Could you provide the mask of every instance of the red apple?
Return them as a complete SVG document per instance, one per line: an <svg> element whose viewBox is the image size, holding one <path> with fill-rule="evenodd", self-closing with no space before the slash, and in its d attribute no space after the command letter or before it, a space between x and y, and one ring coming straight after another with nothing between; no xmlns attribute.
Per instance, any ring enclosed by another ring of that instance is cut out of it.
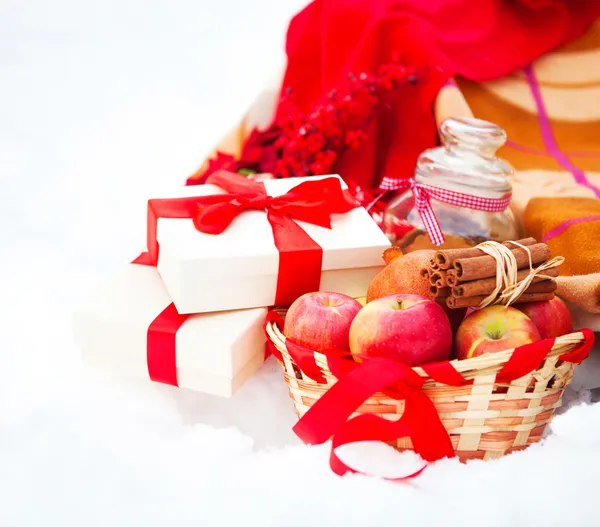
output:
<svg viewBox="0 0 600 527"><path fill-rule="evenodd" d="M554 297L551 301L533 302L514 306L528 316L537 328L540 334L542 339L558 337L573 332L573 320L570 311L564 302L559 297Z"/></svg>
<svg viewBox="0 0 600 527"><path fill-rule="evenodd" d="M411 366L449 359L452 342L452 334L449 320L442 307L434 301L418 295L406 294L397 294L373 300L363 307L350 326L350 350L353 354L375 357L383 357L401 361Z"/></svg>
<svg viewBox="0 0 600 527"><path fill-rule="evenodd" d="M295 342L315 351L324 351L336 349L349 350L349 331L351 323L362 306L358 301L344 294L329 292L313 292L300 296L290 307L285 318L284 335Z"/></svg>
<svg viewBox="0 0 600 527"><path fill-rule="evenodd" d="M522 312L512 307L496 305L477 310L466 317L458 329L455 340L456 354L458 359L467 359L487 353L493 353L511 349L540 340L540 334L534 323Z"/></svg>

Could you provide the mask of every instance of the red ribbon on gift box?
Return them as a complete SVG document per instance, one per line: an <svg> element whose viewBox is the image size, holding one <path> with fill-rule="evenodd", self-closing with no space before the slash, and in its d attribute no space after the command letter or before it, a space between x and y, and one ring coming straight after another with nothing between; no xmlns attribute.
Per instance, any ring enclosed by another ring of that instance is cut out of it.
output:
<svg viewBox="0 0 600 527"><path fill-rule="evenodd" d="M156 266L159 258L159 247L156 236L158 218L192 219L196 229L204 233L218 235L225 231L235 217L248 210L265 210L272 229L275 245L279 253L279 270L274 304L289 304L302 294L319 289L322 263L322 249L294 220L302 221L331 229L331 214L345 213L359 206L342 187L339 179L331 177L301 183L283 195L275 197L268 196L263 183L250 180L241 175L225 171L217 171L208 178L207 183L215 185L228 192L224 194L168 199L154 199L149 201L148 208L147 240L148 252L139 256L133 263ZM177 386L175 334L188 317L178 313L172 303L149 326L147 334L147 357L149 376L154 381ZM267 346L266 354L271 352Z"/></svg>
<svg viewBox="0 0 600 527"><path fill-rule="evenodd" d="M187 218L192 220L197 230L209 234L222 234L237 215L249 210L265 210L272 229L275 246L279 253L279 266L276 292L273 305L287 305L303 294L319 289L323 250L295 221L301 221L331 229L331 215L345 213L359 206L346 190L342 189L340 179L333 177L302 182L283 195L274 197L268 196L263 183L250 180L238 174L222 170L214 173L207 180L207 184L213 184L225 190L226 194L167 199L154 199L149 201L148 212L147 245L153 265L158 264L159 248L156 236L158 218Z"/></svg>
<svg viewBox="0 0 600 527"><path fill-rule="evenodd" d="M176 333L190 315L180 315L172 302L154 319L147 329L146 348L149 378L153 381L171 385L178 386L176 366ZM153 266L152 261L148 252L143 252L131 263L133 264Z"/></svg>
<svg viewBox="0 0 600 527"><path fill-rule="evenodd" d="M358 363L345 351L326 352L329 368L337 380L305 414L294 427L294 431L306 444L320 444L332 439L330 465L333 471L340 475L360 472L342 463L335 450L344 444L374 440L388 442L404 437L410 437L415 451L422 457L426 464L414 473L398 478L384 478L396 481L414 477L423 471L428 463L447 457L454 457L455 453L449 436L433 403L421 389L427 379L419 375L410 367L398 361L380 358L365 358L364 362ZM553 347L556 339L547 339L516 348L511 357L496 376L497 382L507 383L524 376L538 367ZM392 398L405 401L404 413L398 421L390 421L374 414L364 414L350 418L364 402L379 391ZM320 383L326 383L314 358L314 352L286 339L285 346L292 359L305 375ZM444 384L455 386L472 384L473 380L465 379L448 360L422 366L428 377ZM587 357L594 343L594 332L583 328L584 342L575 350L560 356L559 360L579 364ZM270 312L266 320L282 325L282 318L274 312Z"/></svg>

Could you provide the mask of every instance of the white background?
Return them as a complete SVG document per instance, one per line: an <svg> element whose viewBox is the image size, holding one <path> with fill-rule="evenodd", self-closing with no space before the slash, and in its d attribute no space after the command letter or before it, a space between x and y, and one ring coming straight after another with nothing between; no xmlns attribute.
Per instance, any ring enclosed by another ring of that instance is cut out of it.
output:
<svg viewBox="0 0 600 527"><path fill-rule="evenodd" d="M304 3L299 0L140 1L2 0L0 12L0 526L192 526L249 525L263 526L486 525L598 525L598 477L600 473L600 405L576 407L555 419L554 434L543 445L493 463L475 462L463 467L454 460L440 462L412 483L393 484L357 476L342 480L331 474L327 465L328 447L304 448L290 431L295 419L279 370L272 361L230 402L153 384L117 379L84 370L71 340L70 313L83 296L143 248L145 199L165 188L182 184L217 139L236 122L268 76L282 64L286 21ZM391 451L381 448L362 458L383 466ZM391 463L410 464L409 456L394 456Z"/></svg>

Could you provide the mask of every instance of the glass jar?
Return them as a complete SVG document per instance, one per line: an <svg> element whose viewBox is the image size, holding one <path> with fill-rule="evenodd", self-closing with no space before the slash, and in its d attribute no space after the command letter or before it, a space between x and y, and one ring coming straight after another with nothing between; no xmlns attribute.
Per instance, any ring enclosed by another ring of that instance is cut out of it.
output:
<svg viewBox="0 0 600 527"><path fill-rule="evenodd" d="M496 156L496 152L506 141L506 133L495 124L474 118L449 118L442 123L440 129L443 146L427 150L420 155L414 177L415 183L431 186L483 198L501 199L511 192L512 166ZM492 212L469 209L430 198L430 203L446 240L443 245L437 246L432 244L426 232L420 215L415 206L415 199L412 189L401 192L390 201L383 218L383 229L392 243L402 248L405 253L420 249L470 247L487 240L502 241L519 239L519 230L513 215L509 208L501 212Z"/></svg>

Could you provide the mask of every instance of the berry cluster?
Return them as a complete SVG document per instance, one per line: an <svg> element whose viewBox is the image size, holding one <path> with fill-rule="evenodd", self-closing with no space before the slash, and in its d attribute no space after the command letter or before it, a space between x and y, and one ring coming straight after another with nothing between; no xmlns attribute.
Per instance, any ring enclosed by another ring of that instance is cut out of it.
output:
<svg viewBox="0 0 600 527"><path fill-rule="evenodd" d="M375 74L350 75L346 86L328 93L309 115L303 114L293 102L293 94L289 89L282 94L274 123L265 131L254 130L245 141L239 159L220 153L211 160L203 177L189 183L202 183L214 170L225 169L246 174L269 173L276 178L299 177L331 173L334 163L346 150L358 148L366 137L365 129L380 107L385 106L387 95L405 83L415 84L418 78L414 69L397 63L383 65Z"/></svg>

